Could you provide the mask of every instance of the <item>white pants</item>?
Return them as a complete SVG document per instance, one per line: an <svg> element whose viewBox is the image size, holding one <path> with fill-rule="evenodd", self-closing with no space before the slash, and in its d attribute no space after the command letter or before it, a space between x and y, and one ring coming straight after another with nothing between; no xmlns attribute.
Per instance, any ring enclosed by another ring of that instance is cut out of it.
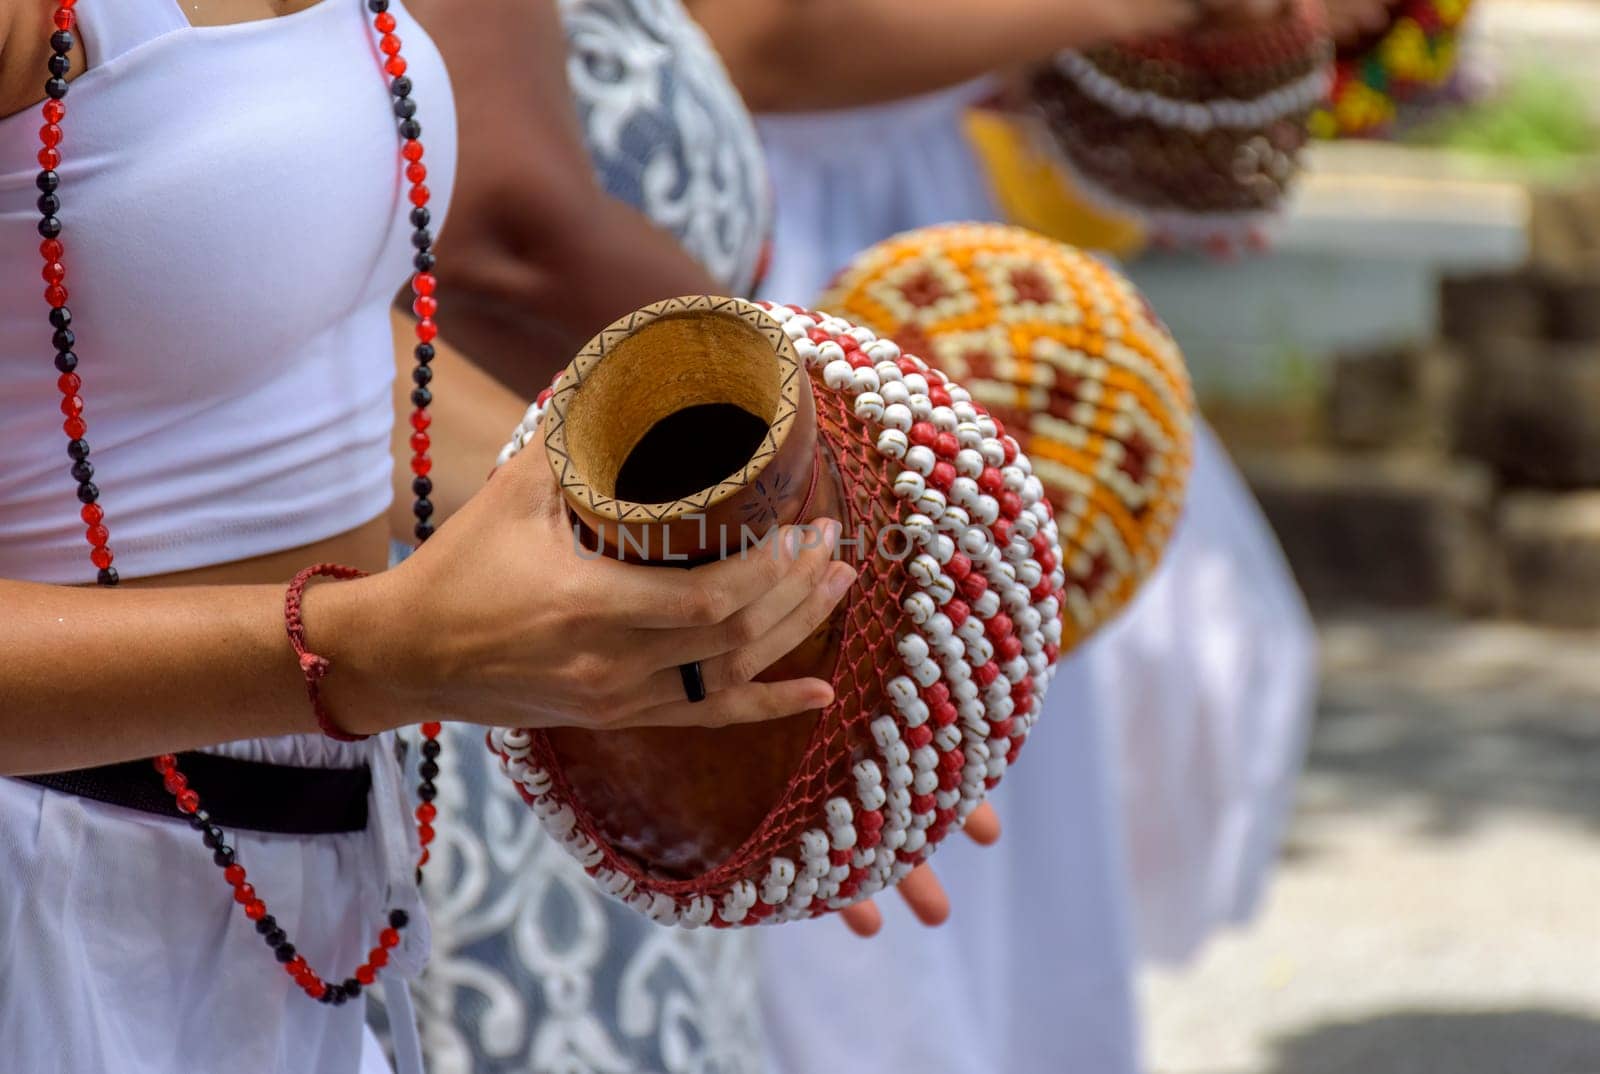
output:
<svg viewBox="0 0 1600 1074"><path fill-rule="evenodd" d="M332 1008L312 1001L301 992L240 910L199 834L187 824L0 777L0 1069L10 1074L353 1074L363 1070L363 1052L363 1000ZM369 833L300 837L229 831L228 836L259 895L300 952L323 975L349 974L375 944L387 907L381 855ZM327 763L354 763L356 751L379 748L388 738L350 747L303 738L240 744L223 752L283 763L306 763L305 754L352 753Z"/></svg>

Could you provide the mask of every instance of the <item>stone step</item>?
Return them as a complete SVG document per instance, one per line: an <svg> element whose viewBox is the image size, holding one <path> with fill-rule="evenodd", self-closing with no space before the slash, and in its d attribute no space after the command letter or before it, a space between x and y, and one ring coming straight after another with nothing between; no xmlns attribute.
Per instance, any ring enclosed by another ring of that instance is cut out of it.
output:
<svg viewBox="0 0 1600 1074"><path fill-rule="evenodd" d="M1449 453L1454 443L1463 369L1461 356L1442 346L1411 346L1342 354L1335 360L1330 380L1326 423L1330 442L1340 448L1360 451L1396 448L1435 454Z"/></svg>
<svg viewBox="0 0 1600 1074"><path fill-rule="evenodd" d="M1561 493L1518 491L1504 497L1497 514L1500 573L1498 602L1506 615L1545 625L1587 629L1600 628L1600 491Z"/></svg>
<svg viewBox="0 0 1600 1074"><path fill-rule="evenodd" d="M1456 441L1462 453L1489 464L1507 484L1552 488L1600 487L1600 344L1570 344L1501 338L1480 340L1468 349Z"/></svg>

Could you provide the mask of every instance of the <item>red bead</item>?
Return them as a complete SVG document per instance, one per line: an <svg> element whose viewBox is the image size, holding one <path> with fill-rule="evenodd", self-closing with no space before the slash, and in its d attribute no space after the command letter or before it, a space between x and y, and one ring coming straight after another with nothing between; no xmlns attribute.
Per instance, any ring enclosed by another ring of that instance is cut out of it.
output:
<svg viewBox="0 0 1600 1074"><path fill-rule="evenodd" d="M48 123L41 127L39 134L40 140L45 147L54 147L60 144L63 132L61 127L54 123Z"/></svg>
<svg viewBox="0 0 1600 1074"><path fill-rule="evenodd" d="M326 984L319 980L313 980L311 984L306 988L307 994L314 1000L320 1000L327 993L327 988Z"/></svg>
<svg viewBox="0 0 1600 1074"><path fill-rule="evenodd" d="M917 363L908 356L904 356L897 361L898 367L903 375L908 375L921 372Z"/></svg>
<svg viewBox="0 0 1600 1074"><path fill-rule="evenodd" d="M54 22L57 28L64 31L71 30L75 21L75 16L70 7L63 5L54 13Z"/></svg>
<svg viewBox="0 0 1600 1074"><path fill-rule="evenodd" d="M851 851L846 849L832 849L830 852L830 863L835 866L849 866L852 856Z"/></svg>
<svg viewBox="0 0 1600 1074"><path fill-rule="evenodd" d="M401 48L401 42L400 38L392 33L384 33L379 42L379 49L385 54L392 57L399 53Z"/></svg>
<svg viewBox="0 0 1600 1074"><path fill-rule="evenodd" d="M1012 532L1012 524L1007 518L999 518L991 525L990 529L997 545L1002 549L1009 544Z"/></svg>
<svg viewBox="0 0 1600 1074"><path fill-rule="evenodd" d="M418 183L412 187L409 193L409 200L416 206L421 207L428 203L430 196L430 191L425 185Z"/></svg>
<svg viewBox="0 0 1600 1074"><path fill-rule="evenodd" d="M959 439L952 433L945 432L938 435L933 446L936 454L946 459L953 459L960 449Z"/></svg>
<svg viewBox="0 0 1600 1074"><path fill-rule="evenodd" d="M402 143L401 154L407 161L415 162L421 160L424 155L424 146L418 140L408 140Z"/></svg>
<svg viewBox="0 0 1600 1074"><path fill-rule="evenodd" d="M79 416L82 412L84 404L82 398L76 395L64 397L60 405L60 409L64 416L71 418Z"/></svg>
<svg viewBox="0 0 1600 1074"><path fill-rule="evenodd" d="M954 749L940 756L938 766L941 771L959 774L964 766L964 757L961 749Z"/></svg>
<svg viewBox="0 0 1600 1074"><path fill-rule="evenodd" d="M1009 616L1002 612L994 616L985 623L985 632L992 641L997 642L1011 634L1013 630L1013 623Z"/></svg>
<svg viewBox="0 0 1600 1074"><path fill-rule="evenodd" d="M870 367L874 364L872 358L864 352L857 350L848 352L847 351L846 358L852 368L858 369Z"/></svg>
<svg viewBox="0 0 1600 1074"><path fill-rule="evenodd" d="M164 770L163 782L168 793L176 795L187 788L186 776L174 769Z"/></svg>
<svg viewBox="0 0 1600 1074"><path fill-rule="evenodd" d="M153 763L158 772L165 773L173 769L177 763L175 755L169 754L162 754L153 759Z"/></svg>
<svg viewBox="0 0 1600 1074"><path fill-rule="evenodd" d="M1014 729L1014 720L1009 717L1003 720L991 722L990 727L990 735L994 738L1010 738Z"/></svg>
<svg viewBox="0 0 1600 1074"><path fill-rule="evenodd" d="M427 178L427 169L425 165L419 162L415 162L408 165L405 171L406 178L413 184L421 184Z"/></svg>
<svg viewBox="0 0 1600 1074"><path fill-rule="evenodd" d="M932 732L927 725L923 724L913 728L908 729L905 736L907 744L914 750L930 744L932 740Z"/></svg>
<svg viewBox="0 0 1600 1074"><path fill-rule="evenodd" d="M412 434L410 438L410 445L414 454L420 456L427 453L431 445L431 437L425 432L418 431Z"/></svg>
<svg viewBox="0 0 1600 1074"><path fill-rule="evenodd" d="M434 840L436 833L432 826L426 823L420 823L418 826L418 838L420 845L427 846Z"/></svg>
<svg viewBox="0 0 1600 1074"><path fill-rule="evenodd" d="M1058 660L1060 653L1059 646L1048 642L1043 649L1048 662L1052 664Z"/></svg>
<svg viewBox="0 0 1600 1074"><path fill-rule="evenodd" d="M232 886L237 887L245 881L247 876L246 871L241 865L236 863L228 866L224 869L224 879Z"/></svg>
<svg viewBox="0 0 1600 1074"><path fill-rule="evenodd" d="M999 470L993 467L985 467L979 477L977 482L981 491L986 494L997 497L1004 489L1004 482Z"/></svg>
<svg viewBox="0 0 1600 1074"><path fill-rule="evenodd" d="M310 968L303 956L296 955L291 961L285 964L284 969L290 976L297 979L310 974Z"/></svg>
<svg viewBox="0 0 1600 1074"><path fill-rule="evenodd" d="M973 669L973 679L982 687L986 687L992 684L999 676L998 665L991 661Z"/></svg>
<svg viewBox="0 0 1600 1074"><path fill-rule="evenodd" d="M368 954L367 963L377 968L381 968L387 965L389 960L389 955L387 950L381 946L371 949Z"/></svg>
<svg viewBox="0 0 1600 1074"><path fill-rule="evenodd" d="M395 55L390 58L385 64L385 71L391 76L397 78L403 76L407 69L407 63L402 57Z"/></svg>
<svg viewBox="0 0 1600 1074"><path fill-rule="evenodd" d="M397 930L390 928L384 928L379 935L379 943L384 948L391 949L398 946L400 942L400 936Z"/></svg>
<svg viewBox="0 0 1600 1074"><path fill-rule="evenodd" d="M431 459L426 455L414 457L411 461L411 468L414 474L418 476L427 476L431 470Z"/></svg>
<svg viewBox="0 0 1600 1074"><path fill-rule="evenodd" d="M1001 440L1002 447L1004 454L1005 463L1008 465L1012 464L1016 459L1018 452L1017 444L1014 440L1008 437Z"/></svg>
<svg viewBox="0 0 1600 1074"><path fill-rule="evenodd" d="M48 170L53 170L59 167L62 159L59 150L48 146L39 150L36 158L41 167Z"/></svg>
<svg viewBox="0 0 1600 1074"><path fill-rule="evenodd" d="M65 276L65 266L58 261L50 261L45 264L41 271L42 278L48 283L55 284L61 282Z"/></svg>
<svg viewBox="0 0 1600 1074"><path fill-rule="evenodd" d="M943 606L942 611L950 620L953 626L958 628L964 624L970 614L970 608L965 601L958 599L952 599Z"/></svg>
<svg viewBox="0 0 1600 1074"><path fill-rule="evenodd" d="M266 914L266 904L258 899L253 901L246 903L244 911L247 918L253 921L260 921Z"/></svg>
<svg viewBox="0 0 1600 1074"><path fill-rule="evenodd" d="M81 387L81 379L76 373L67 373L60 376L57 383L58 389L63 395L75 395Z"/></svg>
<svg viewBox="0 0 1600 1074"><path fill-rule="evenodd" d="M1021 496L1014 491L1006 490L999 495L999 503L1003 516L1008 519L1014 520L1020 517L1023 507Z"/></svg>
<svg viewBox="0 0 1600 1074"><path fill-rule="evenodd" d="M912 443L921 446L932 447L936 442L938 434L936 429L930 422L915 422L909 432L909 438Z"/></svg>
<svg viewBox="0 0 1600 1074"><path fill-rule="evenodd" d="M875 811L864 811L856 817L855 823L860 832L870 833L881 831L885 822L882 812Z"/></svg>
<svg viewBox="0 0 1600 1074"><path fill-rule="evenodd" d="M415 335L419 341L425 343L432 342L437 336L437 325L430 319L421 319L415 326Z"/></svg>
<svg viewBox="0 0 1600 1074"><path fill-rule="evenodd" d="M94 547L91 552L90 559L96 567L103 570L110 567L114 559L114 555L110 548L105 546Z"/></svg>
<svg viewBox="0 0 1600 1074"><path fill-rule="evenodd" d="M420 727L421 732L425 737L434 738L441 734L442 730L442 724L438 722L425 722Z"/></svg>
<svg viewBox="0 0 1600 1074"><path fill-rule="evenodd" d="M255 891L252 885L245 883L235 887L235 902L246 905L255 900Z"/></svg>
<svg viewBox="0 0 1600 1074"><path fill-rule="evenodd" d="M954 704L948 701L931 708L931 717L938 726L943 727L952 725L958 717L958 711Z"/></svg>
<svg viewBox="0 0 1600 1074"><path fill-rule="evenodd" d="M994 425L996 431L995 436L1003 441L1005 437L1005 427L1002 421L998 418L990 414L991 419Z"/></svg>
<svg viewBox="0 0 1600 1074"><path fill-rule="evenodd" d="M1054 571L1058 566L1058 562L1053 552L1047 552L1037 557L1037 561L1041 571L1047 575Z"/></svg>
<svg viewBox="0 0 1600 1074"><path fill-rule="evenodd" d="M103 519L103 509L97 504L85 504L80 512L80 516L86 525L91 526L99 524Z"/></svg>
<svg viewBox="0 0 1600 1074"><path fill-rule="evenodd" d="M1005 661L1011 661L1022 655L1022 643L1016 636L1008 636L997 643L996 650L1000 658Z"/></svg>
<svg viewBox="0 0 1600 1074"><path fill-rule="evenodd" d="M42 257L47 261L59 261L63 254L63 245L59 239L52 238L42 240L39 247Z"/></svg>
<svg viewBox="0 0 1600 1074"><path fill-rule="evenodd" d="M59 284L53 284L45 290L44 295L47 304L52 308L58 308L67 304L68 294L67 290Z"/></svg>
<svg viewBox="0 0 1600 1074"><path fill-rule="evenodd" d="M930 403L937 407L951 407L952 400L946 388L941 385L930 385L929 394Z"/></svg>
<svg viewBox="0 0 1600 1074"><path fill-rule="evenodd" d="M198 811L200 803L198 794L190 788L181 792L177 797L176 803L181 812L192 814Z"/></svg>
<svg viewBox="0 0 1600 1074"><path fill-rule="evenodd" d="M396 18L390 13L386 12L382 12L375 17L373 25L379 33L384 34L392 32L396 27Z"/></svg>
<svg viewBox="0 0 1600 1074"><path fill-rule="evenodd" d="M1053 596L1053 590L1052 585L1049 579L1045 578L1036 586L1030 592L1030 598L1033 603L1037 604Z"/></svg>
<svg viewBox="0 0 1600 1074"><path fill-rule="evenodd" d="M370 965L361 965L355 972L355 978L363 985L369 985L373 984L376 978L376 972Z"/></svg>
<svg viewBox="0 0 1600 1074"><path fill-rule="evenodd" d="M429 319L437 312L438 305L437 300L432 297L424 295L419 295L414 300L412 308L414 314L420 318Z"/></svg>
<svg viewBox="0 0 1600 1074"><path fill-rule="evenodd" d="M972 567L970 559L964 554L958 552L953 554L946 568L947 573L958 582L967 577L971 572Z"/></svg>
<svg viewBox="0 0 1600 1074"><path fill-rule="evenodd" d="M430 296L435 293L437 284L436 277L429 273L418 273L413 276L412 284L413 294L421 296Z"/></svg>
<svg viewBox="0 0 1600 1074"><path fill-rule="evenodd" d="M914 795L911 800L912 811L917 814L925 814L933 812L937 805L935 797L931 794Z"/></svg>
<svg viewBox="0 0 1600 1074"><path fill-rule="evenodd" d="M426 409L419 408L412 411L410 418L410 423L414 429L419 431L427 429L431 424L431 415Z"/></svg>
<svg viewBox="0 0 1600 1074"><path fill-rule="evenodd" d="M429 861L431 856L429 848L424 847L417 863L417 867L420 868L426 865Z"/></svg>
<svg viewBox="0 0 1600 1074"><path fill-rule="evenodd" d="M48 123L57 124L64 118L66 109L63 100L50 99L43 104L42 116Z"/></svg>
<svg viewBox="0 0 1600 1074"><path fill-rule="evenodd" d="M88 429L86 423L81 417L73 416L63 422L63 430L70 439L82 439Z"/></svg>
<svg viewBox="0 0 1600 1074"><path fill-rule="evenodd" d="M954 466L949 462L942 459L935 463L933 470L928 479L928 483L937 489L948 492L957 476Z"/></svg>
<svg viewBox="0 0 1600 1074"><path fill-rule="evenodd" d="M935 683L922 691L921 696L928 705L933 706L947 702L950 698L949 688L942 681Z"/></svg>
<svg viewBox="0 0 1600 1074"><path fill-rule="evenodd" d="M989 587L986 580L981 574L971 573L958 584L962 593L968 601L975 602L982 597Z"/></svg>

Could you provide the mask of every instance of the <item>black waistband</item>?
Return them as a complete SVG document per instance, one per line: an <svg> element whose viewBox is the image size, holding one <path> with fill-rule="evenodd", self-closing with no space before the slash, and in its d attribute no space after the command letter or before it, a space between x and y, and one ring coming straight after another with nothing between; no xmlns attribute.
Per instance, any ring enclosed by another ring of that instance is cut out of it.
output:
<svg viewBox="0 0 1600 1074"><path fill-rule="evenodd" d="M197 752L178 755L179 766L215 823L223 828L292 835L318 835L363 831L367 825L371 771L366 764L353 768L307 768L255 762ZM186 819L150 761L146 760L23 778L27 781L50 789L174 819Z"/></svg>

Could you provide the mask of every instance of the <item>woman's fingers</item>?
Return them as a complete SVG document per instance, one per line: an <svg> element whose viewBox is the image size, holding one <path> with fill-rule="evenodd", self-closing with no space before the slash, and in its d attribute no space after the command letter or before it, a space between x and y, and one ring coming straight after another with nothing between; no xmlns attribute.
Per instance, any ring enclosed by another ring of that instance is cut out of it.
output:
<svg viewBox="0 0 1600 1074"><path fill-rule="evenodd" d="M872 899L867 899L840 910L840 915L846 926L859 937L871 939L882 927L882 914Z"/></svg>
<svg viewBox="0 0 1600 1074"><path fill-rule="evenodd" d="M767 721L826 707L833 699L833 688L821 679L807 678L774 683L753 682L710 693L703 702L689 703L680 679L674 683L675 696L667 695L660 704L641 710L602 729L657 726L697 726L716 727Z"/></svg>
<svg viewBox="0 0 1600 1074"><path fill-rule="evenodd" d="M933 871L927 864L918 866L899 883L898 891L914 914L924 925L933 926L941 925L948 919L950 912L949 898Z"/></svg>
<svg viewBox="0 0 1600 1074"><path fill-rule="evenodd" d="M998 814L990 803L986 801L981 803L969 816L964 826L965 834L979 845L986 846L992 845L999 840L1001 833L1001 825Z"/></svg>
<svg viewBox="0 0 1600 1074"><path fill-rule="evenodd" d="M810 568L813 560L806 553L822 546L820 520L810 525L785 527L762 542L727 558L686 571L611 562L595 564L604 571L605 605L622 621L635 628L666 630L711 627L724 623L776 588L789 574Z"/></svg>

